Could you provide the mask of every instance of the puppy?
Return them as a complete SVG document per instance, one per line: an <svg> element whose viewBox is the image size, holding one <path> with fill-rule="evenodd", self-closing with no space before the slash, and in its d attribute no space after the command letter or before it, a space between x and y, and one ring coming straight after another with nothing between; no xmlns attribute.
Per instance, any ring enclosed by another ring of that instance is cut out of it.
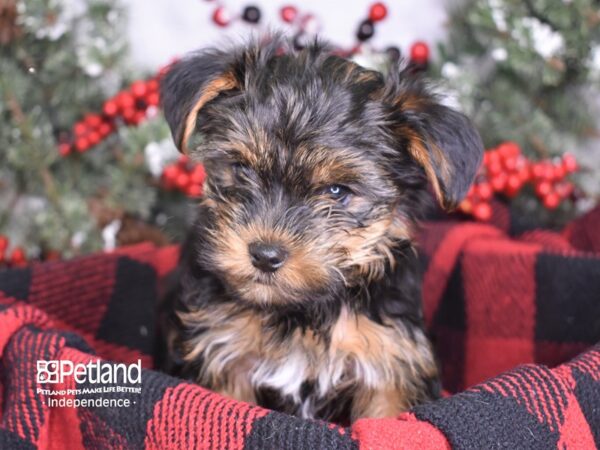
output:
<svg viewBox="0 0 600 450"><path fill-rule="evenodd" d="M483 147L479 136L465 116L440 104L419 78L407 68L391 67L387 76L334 55L327 46L318 42L298 51L281 38L275 37L229 51L209 50L190 55L174 64L161 83L164 112L178 149L204 164L207 176L195 226L183 246L179 274L179 290L168 321L168 370L227 396L299 416L346 423L361 417L394 416L421 402L436 398L439 392L438 368L423 326L418 265L413 242L416 225L432 192L443 207L452 209L466 193L480 163Z"/></svg>

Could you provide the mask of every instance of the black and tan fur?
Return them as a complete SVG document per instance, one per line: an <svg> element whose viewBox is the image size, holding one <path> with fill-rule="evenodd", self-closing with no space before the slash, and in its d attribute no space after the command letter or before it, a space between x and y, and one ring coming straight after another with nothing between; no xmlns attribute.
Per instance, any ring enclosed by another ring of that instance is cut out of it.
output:
<svg viewBox="0 0 600 450"><path fill-rule="evenodd" d="M466 192L480 162L482 147L478 134L464 116L441 105L416 75L400 67L392 67L387 77L334 55L320 42L300 51L293 50L283 39L273 38L229 51L210 50L191 55L175 64L162 82L163 107L178 147L205 166L207 177L196 223L184 246L179 272L179 290L168 321L168 370L229 396L305 417L314 417L343 422L357 418L391 416L438 395L438 373L431 347L423 331L419 275L412 241L416 224L429 196L428 185L443 206L453 208ZM270 273L257 269L251 260L248 246L255 242L277 245L285 263Z"/></svg>

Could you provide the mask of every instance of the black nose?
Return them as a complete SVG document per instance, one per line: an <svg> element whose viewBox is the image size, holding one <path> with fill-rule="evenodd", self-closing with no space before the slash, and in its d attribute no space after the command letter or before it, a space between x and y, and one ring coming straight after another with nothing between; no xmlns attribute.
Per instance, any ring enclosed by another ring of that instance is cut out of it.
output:
<svg viewBox="0 0 600 450"><path fill-rule="evenodd" d="M252 242L248 248L252 264L257 268L265 272L274 272L280 268L284 263L289 253L281 245L258 242Z"/></svg>

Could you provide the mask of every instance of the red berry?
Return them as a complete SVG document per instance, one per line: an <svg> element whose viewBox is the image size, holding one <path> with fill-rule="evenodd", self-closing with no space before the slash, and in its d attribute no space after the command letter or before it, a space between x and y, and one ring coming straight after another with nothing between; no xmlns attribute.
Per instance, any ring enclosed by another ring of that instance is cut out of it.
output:
<svg viewBox="0 0 600 450"><path fill-rule="evenodd" d="M487 168L488 172L491 176L495 176L503 172L503 169L501 164L499 161L491 160L488 165Z"/></svg>
<svg viewBox="0 0 600 450"><path fill-rule="evenodd" d="M544 206L549 209L554 209L558 206L560 202L560 198L559 195L555 192L549 192L548 194L544 196L543 201Z"/></svg>
<svg viewBox="0 0 600 450"><path fill-rule="evenodd" d="M63 156L67 156L71 151L71 145L68 143L62 143L58 145L58 150L60 155Z"/></svg>
<svg viewBox="0 0 600 450"><path fill-rule="evenodd" d="M372 5L369 12L369 19L374 22L380 21L384 19L387 15L387 8L384 3L380 2L377 2Z"/></svg>
<svg viewBox="0 0 600 450"><path fill-rule="evenodd" d="M89 145L91 146L95 146L96 145L100 142L101 138L100 133L93 131L88 136Z"/></svg>
<svg viewBox="0 0 600 450"><path fill-rule="evenodd" d="M153 106L158 106L160 102L160 97L158 92L150 92L146 97L146 101L148 105Z"/></svg>
<svg viewBox="0 0 600 450"><path fill-rule="evenodd" d="M90 144L87 138L82 137L75 140L75 147L78 152L84 152L89 149L90 145Z"/></svg>
<svg viewBox="0 0 600 450"><path fill-rule="evenodd" d="M541 181L535 184L535 191L538 196L540 197L544 197L548 195L552 190L552 186L550 182L548 181Z"/></svg>
<svg viewBox="0 0 600 450"><path fill-rule="evenodd" d="M575 156L569 153L565 153L562 158L562 164L564 168L567 173L572 173L578 170L578 164L576 160Z"/></svg>
<svg viewBox="0 0 600 450"><path fill-rule="evenodd" d="M180 155L178 159L177 164L183 169L187 169L187 165L189 164L190 160L189 161L189 156L185 155Z"/></svg>
<svg viewBox="0 0 600 450"><path fill-rule="evenodd" d="M177 175L178 175L180 171L178 167L175 165L169 165L164 169L163 174L164 177L170 180L174 180Z"/></svg>
<svg viewBox="0 0 600 450"><path fill-rule="evenodd" d="M517 163L517 159L513 156L509 156L503 159L503 166L510 172L514 171L516 169Z"/></svg>
<svg viewBox="0 0 600 450"><path fill-rule="evenodd" d="M549 181L553 181L555 179L554 176L554 168L552 164L548 162L546 162L542 164L543 169L543 173L542 178Z"/></svg>
<svg viewBox="0 0 600 450"><path fill-rule="evenodd" d="M119 107L116 101L112 99L107 101L106 101L103 106L103 110L104 114L110 117L112 117L116 115L118 111Z"/></svg>
<svg viewBox="0 0 600 450"><path fill-rule="evenodd" d="M117 103L118 105L120 110L124 112L126 110L134 108L135 104L135 102L134 98L132 94L128 92L121 92L117 97Z"/></svg>
<svg viewBox="0 0 600 450"><path fill-rule="evenodd" d="M521 152L520 148L516 143L512 142L504 142L498 147L498 151L501 157L505 158L514 157L518 156Z"/></svg>
<svg viewBox="0 0 600 450"><path fill-rule="evenodd" d="M492 188L489 183L485 182L484 182L477 185L476 186L475 191L478 196L481 200L488 200L492 197L493 193Z"/></svg>
<svg viewBox="0 0 600 450"><path fill-rule="evenodd" d="M528 182L531 178L531 173L530 169L528 165L525 165L519 169L518 174L519 177L523 183Z"/></svg>
<svg viewBox="0 0 600 450"><path fill-rule="evenodd" d="M95 128L99 126L101 124L102 120L100 116L96 114L90 114L85 116L84 121L90 128Z"/></svg>
<svg viewBox="0 0 600 450"><path fill-rule="evenodd" d="M159 83L157 79L153 78L147 81L146 84L148 91L153 92L158 92L159 88Z"/></svg>
<svg viewBox="0 0 600 450"><path fill-rule="evenodd" d="M11 264L18 267L26 265L26 258L24 250L20 247L15 247L12 252L10 259Z"/></svg>
<svg viewBox="0 0 600 450"><path fill-rule="evenodd" d="M507 181L507 175L503 172L496 175L490 180L490 184L493 189L495 192L499 192L503 191L506 185Z"/></svg>
<svg viewBox="0 0 600 450"><path fill-rule="evenodd" d="M163 180L167 188L171 189L175 187L175 181L180 172L180 171L177 166L173 165L170 165L165 168L162 175Z"/></svg>
<svg viewBox="0 0 600 450"><path fill-rule="evenodd" d="M3 235L0 235L0 251L4 251L8 246L8 242L9 242L7 237Z"/></svg>
<svg viewBox="0 0 600 450"><path fill-rule="evenodd" d="M144 110L137 110L134 115L132 121L132 123L136 125L141 123L142 122L146 119L146 111Z"/></svg>
<svg viewBox="0 0 600 450"><path fill-rule="evenodd" d="M555 165L553 168L553 178L558 181L562 180L565 176L566 172L565 168L561 165Z"/></svg>
<svg viewBox="0 0 600 450"><path fill-rule="evenodd" d="M192 197L196 197L200 196L202 192L202 188L201 185L195 184L190 184L186 189L187 196L188 195Z"/></svg>
<svg viewBox="0 0 600 450"><path fill-rule="evenodd" d="M491 150L484 153L484 165L487 166L490 164L495 163L500 163L500 158L498 152L494 150Z"/></svg>
<svg viewBox="0 0 600 450"><path fill-rule="evenodd" d="M148 91L148 89L145 81L139 80L134 82L133 82L130 89L134 97L139 98L141 98L145 96Z"/></svg>
<svg viewBox="0 0 600 450"><path fill-rule="evenodd" d="M515 157L516 165L516 169L520 171L524 168L528 168L529 166L529 161L522 155L516 155Z"/></svg>
<svg viewBox="0 0 600 450"><path fill-rule="evenodd" d="M204 182L205 176L205 172L203 167L201 164L197 164L194 168L191 173L191 179L192 183L200 185Z"/></svg>
<svg viewBox="0 0 600 450"><path fill-rule="evenodd" d="M482 166L486 166L488 164L489 156L490 151L485 151L483 155Z"/></svg>
<svg viewBox="0 0 600 450"><path fill-rule="evenodd" d="M477 204L473 208L473 216L477 219L483 221L489 221L492 215L492 211L491 207L489 203L482 202Z"/></svg>
<svg viewBox="0 0 600 450"><path fill-rule="evenodd" d="M73 130L75 135L79 137L87 134L89 130L87 125L83 122L78 122L74 124Z"/></svg>
<svg viewBox="0 0 600 450"><path fill-rule="evenodd" d="M518 193L522 185L522 182L520 177L516 174L512 174L510 175L509 175L506 183L505 192L507 195L512 197Z"/></svg>
<svg viewBox="0 0 600 450"><path fill-rule="evenodd" d="M466 198L472 198L475 194L475 184L471 184L467 193Z"/></svg>
<svg viewBox="0 0 600 450"><path fill-rule="evenodd" d="M293 23L297 17L298 13L298 11L296 7L287 5L281 8L280 13L282 20L287 23Z"/></svg>
<svg viewBox="0 0 600 450"><path fill-rule="evenodd" d="M466 213L470 213L472 209L472 201L469 199L464 199L459 205L459 209L462 211Z"/></svg>
<svg viewBox="0 0 600 450"><path fill-rule="evenodd" d="M128 107L130 108L127 108L122 111L122 115L123 117L127 123L133 123L135 118L136 112L136 110L132 107Z"/></svg>
<svg viewBox="0 0 600 450"><path fill-rule="evenodd" d="M187 173L183 172L180 172L177 176L175 180L175 183L177 187L183 190L184 189L189 185L190 181L190 177Z"/></svg>
<svg viewBox="0 0 600 450"><path fill-rule="evenodd" d="M542 163L537 163L531 166L531 173L534 180L538 180L542 178L543 178L545 172L544 167Z"/></svg>
<svg viewBox="0 0 600 450"><path fill-rule="evenodd" d="M222 7L218 7L214 10L213 14L212 19L215 24L221 27L225 27L228 26L231 20L230 14L227 12L226 8Z"/></svg>
<svg viewBox="0 0 600 450"><path fill-rule="evenodd" d="M157 74L157 78L160 80L170 69L172 65L176 63L178 60L178 58L173 58L171 62L165 65L160 68Z"/></svg>
<svg viewBox="0 0 600 450"><path fill-rule="evenodd" d="M572 183L568 182L563 182L556 185L555 188L556 193L562 198L566 198L570 196L573 192L574 191L574 187Z"/></svg>
<svg viewBox="0 0 600 450"><path fill-rule="evenodd" d="M99 134L103 137L105 137L110 134L113 130L113 127L111 123L107 122L103 122L98 129Z"/></svg>
<svg viewBox="0 0 600 450"><path fill-rule="evenodd" d="M419 64L424 64L428 62L429 58L429 46L424 42L420 41L414 43L411 48L410 53L410 58L412 62Z"/></svg>

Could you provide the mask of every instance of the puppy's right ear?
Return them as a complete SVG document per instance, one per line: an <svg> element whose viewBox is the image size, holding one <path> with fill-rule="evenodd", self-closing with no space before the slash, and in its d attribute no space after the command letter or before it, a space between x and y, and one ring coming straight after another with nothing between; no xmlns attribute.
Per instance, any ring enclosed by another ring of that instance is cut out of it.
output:
<svg viewBox="0 0 600 450"><path fill-rule="evenodd" d="M161 101L165 117L170 127L173 138L178 149L183 153L188 153L187 143L195 128L198 115L202 108L222 92L239 88L239 84L228 62L227 55L216 51L206 51L183 58L171 65L161 82Z"/></svg>

